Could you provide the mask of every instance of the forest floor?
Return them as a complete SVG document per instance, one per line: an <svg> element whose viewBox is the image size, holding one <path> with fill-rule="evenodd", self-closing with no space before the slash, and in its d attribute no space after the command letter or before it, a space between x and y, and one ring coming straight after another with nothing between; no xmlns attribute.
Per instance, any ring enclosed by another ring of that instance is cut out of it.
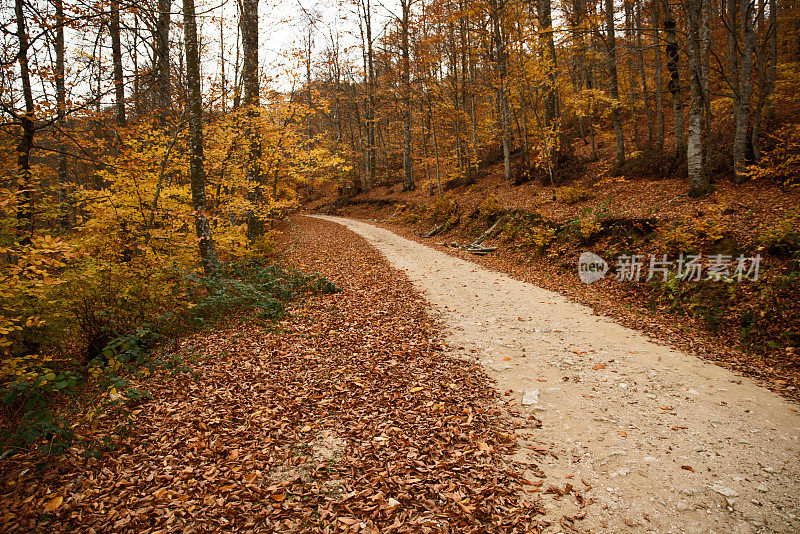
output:
<svg viewBox="0 0 800 534"><path fill-rule="evenodd" d="M800 528L800 509L796 497L800 492L800 412L797 405L758 385L755 381L656 342L635 331L619 325L558 294L506 276L363 222L331 217L366 238L397 268L407 274L448 333L447 344L456 348L453 354L480 362L503 393L508 407L536 417L520 432L520 447L509 459L520 463L533 462L526 471L527 480L545 479L542 504L547 517L571 518L545 527L545 532L587 531L598 532L797 532Z"/></svg>
<svg viewBox="0 0 800 534"><path fill-rule="evenodd" d="M768 348L779 337L799 339L799 323L786 325L774 320L769 314L792 318L800 317L800 286L795 282L780 290L770 284L774 276L800 270L799 261L770 255L759 238L768 229L793 216L800 221L800 188L781 186L762 180L737 186L724 179L715 185L716 193L704 199L690 199L684 180L611 177L595 169L595 174L558 188L555 201L552 189L534 181L513 187L495 171L471 185L451 190L441 202L422 188L408 192L399 191L399 185L377 187L348 199L338 199L334 191L322 192L306 201L306 212L335 214L371 222L408 238L561 294L621 323L738 372L760 379L762 385L800 402L800 346L790 341L786 347ZM676 228L693 233L689 245L707 258L716 253L762 255L761 275L766 284L738 284L736 298L716 292L704 303L704 295L688 293L670 302L674 295L645 283L617 282L612 275L591 285L581 282L577 275L578 254L587 249L612 261L622 250L643 255L669 253L672 260L678 255L661 237ZM619 243L613 237L585 243L576 238L566 245L557 241L548 249L538 251L530 242L520 246L519 237L508 241L492 236L484 244L498 247L496 252L480 258L449 246L452 242L470 243L492 223L483 213L514 210L543 216L545 223L530 228L541 233L554 225L568 225L583 215L620 221L622 227L633 227L638 220L650 220L656 229L650 236ZM452 215L448 213L436 220L427 217L439 204L455 207L458 222L448 230L428 239L419 237ZM748 344L743 341L742 311L752 306L764 318ZM564 202L564 196L571 187L591 193L581 202ZM711 326L692 309L699 303L711 310L715 323ZM703 226L712 228L715 238L704 235ZM775 296L772 305L766 302L771 291Z"/></svg>
<svg viewBox="0 0 800 534"><path fill-rule="evenodd" d="M126 532L137 533L230 531L243 532L539 532L549 524L570 526L575 518L546 513L538 498L542 490L559 494L569 481L543 477L534 466L549 450L540 448L522 463L513 460L518 428L534 428L539 424L534 414L513 415L481 366L474 359L455 357L445 350L439 329L407 278L357 235L334 223L298 216L285 232L290 262L303 271L317 271L342 288L342 292L312 297L297 303L278 325L254 323L251 319L236 321L224 330L209 331L180 341L177 355L190 366L166 370L131 385L151 391L153 397L128 406L128 412L100 415L96 427L78 435L95 443L111 438L99 456L78 442L61 457L42 457L26 451L0 457L0 532ZM582 486L574 482L564 497L587 505ZM538 476L525 481L523 466Z"/></svg>

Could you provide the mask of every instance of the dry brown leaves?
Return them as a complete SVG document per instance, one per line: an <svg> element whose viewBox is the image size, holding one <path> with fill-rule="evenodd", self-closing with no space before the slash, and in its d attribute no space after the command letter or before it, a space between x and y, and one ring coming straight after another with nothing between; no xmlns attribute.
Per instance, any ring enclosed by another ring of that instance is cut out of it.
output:
<svg viewBox="0 0 800 534"><path fill-rule="evenodd" d="M495 241L491 244L499 247L498 252L485 256L477 256L458 250L437 245L434 240L420 237L417 232L429 228L426 224L415 228L410 225L381 222L369 219L369 223L392 231L406 238L516 278L562 294L575 301L591 307L596 313L606 315L625 326L639 330L674 347L697 355L724 367L753 377L766 387L796 401L800 400L800 366L795 362L780 362L761 354L746 352L737 347L738 332L734 327L711 335L698 321L687 314L667 314L658 309L654 311L647 306L648 286L644 284L620 283L608 278L590 285L582 283L576 274L577 252L554 257L534 256L513 250L506 244ZM476 232L458 228L448 235L447 240L469 240ZM363 205L359 212L364 216Z"/></svg>
<svg viewBox="0 0 800 534"><path fill-rule="evenodd" d="M539 532L539 505L519 499L523 480L503 463L502 455L515 447L514 435L495 403L497 395L479 365L445 357L436 329L409 283L360 238L333 223L299 218L290 232L295 262L305 271L318 271L345 290L339 294L314 297L297 306L276 332L245 323L182 342L182 353L197 356L198 380L165 374L145 385L155 398L137 407L135 429L100 459L85 459L77 448L39 468L32 454L2 459L0 530L7 532L202 532L214 530L256 532ZM119 421L104 420L98 433L106 432Z"/></svg>

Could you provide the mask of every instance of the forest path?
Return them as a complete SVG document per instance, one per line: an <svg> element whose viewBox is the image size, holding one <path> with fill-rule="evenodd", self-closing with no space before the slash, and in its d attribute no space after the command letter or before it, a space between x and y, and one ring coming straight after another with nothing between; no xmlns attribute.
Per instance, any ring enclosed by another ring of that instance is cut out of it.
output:
<svg viewBox="0 0 800 534"><path fill-rule="evenodd" d="M521 447L512 460L538 465L546 477L542 486L545 507L555 516L574 517L586 511L586 519L553 524L548 531L636 532L800 532L800 412L796 406L745 377L651 341L637 331L625 328L558 294L481 267L360 221L328 216L317 217L342 224L365 238L396 268L404 271L444 325L456 356L477 357L502 392L514 391L506 398L523 413L535 413L542 422L541 428L528 428L521 437ZM570 479L573 492L551 491L548 482ZM578 492L590 505L580 509ZM530 470L528 479L535 482L537 474Z"/></svg>

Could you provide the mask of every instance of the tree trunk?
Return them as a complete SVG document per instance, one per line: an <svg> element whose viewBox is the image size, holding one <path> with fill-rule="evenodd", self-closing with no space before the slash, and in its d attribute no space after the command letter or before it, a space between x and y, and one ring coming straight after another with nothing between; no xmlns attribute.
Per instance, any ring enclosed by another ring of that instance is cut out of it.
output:
<svg viewBox="0 0 800 534"><path fill-rule="evenodd" d="M248 197L251 207L247 214L247 237L252 240L264 234L264 223L257 211L256 205L262 202L263 198L262 187L262 175L261 162L262 150L260 134L256 126L259 118L260 92L258 74L259 59L258 34L259 25L258 10L259 0L243 0L240 13L243 51L242 82L244 93L243 103L246 109L247 123L245 127L245 136L248 140L249 149L248 153L246 175L249 186L254 188L248 192Z"/></svg>
<svg viewBox="0 0 800 534"><path fill-rule="evenodd" d="M619 169L623 167L625 163L625 151L624 138L620 110L619 92L617 68L614 10L613 0L605 0L607 43L610 78L610 90L613 109L612 114L615 132L616 148L616 167Z"/></svg>
<svg viewBox="0 0 800 534"><path fill-rule="evenodd" d="M696 198L708 195L712 189L705 171L703 153L703 143L702 128L704 109L704 98L702 64L701 23L703 16L705 0L686 0L686 7L688 23L689 70L691 93L689 121L689 133L687 147L687 164L690 190L689 195Z"/></svg>
<svg viewBox="0 0 800 534"><path fill-rule="evenodd" d="M133 79L134 91L133 89L134 101L134 113L137 118L142 116L141 109L140 78L138 59L139 33L139 17L138 12L134 11L133 15L134 21L134 25L132 41L132 49L131 53L134 73Z"/></svg>
<svg viewBox="0 0 800 534"><path fill-rule="evenodd" d="M655 71L656 118L656 149L660 154L664 149L665 125L663 107L663 87L662 72L661 49L659 30L659 12L658 3L654 1L653 8L653 40Z"/></svg>
<svg viewBox="0 0 800 534"><path fill-rule="evenodd" d="M500 0L494 0L492 17L493 25L493 33L495 53L495 60L499 82L497 94L499 109L499 117L502 136L502 144L504 167L504 179L510 181L511 177L510 160L509 105L506 90L507 62L507 56L505 40L501 26L504 10L505 3L501 3Z"/></svg>
<svg viewBox="0 0 800 534"><path fill-rule="evenodd" d="M166 122L166 117L168 112L171 107L171 85L170 72L169 41L171 0L158 0L159 12L157 28L157 49L156 53L158 98L159 116L163 126Z"/></svg>
<svg viewBox="0 0 800 534"><path fill-rule="evenodd" d="M63 0L54 0L57 27L55 39L55 51L56 57L55 76L57 111L57 136L59 147L57 179L59 185L58 196L59 200L60 222L61 229L68 229L72 226L67 196L68 168L67 154L63 132L66 115L65 57L64 19Z"/></svg>
<svg viewBox="0 0 800 534"><path fill-rule="evenodd" d="M126 126L124 84L122 58L120 27L120 7L119 0L111 0L111 14L110 29L112 44L112 55L115 96L116 121L119 126Z"/></svg>
<svg viewBox="0 0 800 534"><path fill-rule="evenodd" d="M362 51L364 64L366 92L364 107L366 139L365 156L365 175L362 182L365 189L371 188L375 183L375 177L377 162L376 129L374 107L374 87L375 81L374 58L372 35L371 5L370 0L359 0L360 14L363 21L363 29L361 33L362 41Z"/></svg>
<svg viewBox="0 0 800 534"><path fill-rule="evenodd" d="M557 112L556 87L556 58L551 15L551 0L538 0L538 4L540 33L545 33L546 50L548 54L546 65L548 82L545 91L545 119L547 128L552 128L553 124L556 119Z"/></svg>
<svg viewBox="0 0 800 534"><path fill-rule="evenodd" d="M403 135L403 162L404 182L403 191L412 191L415 187L413 176L412 143L411 135L412 121L412 108L410 78L409 30L409 16L411 0L401 0L402 15L401 26L402 39L401 43L402 53L402 84L404 112Z"/></svg>
<svg viewBox="0 0 800 534"><path fill-rule="evenodd" d="M747 145L750 115L750 101L752 93L753 83L752 76L755 41L753 3L749 0L741 0L740 6L741 24L743 37L740 46L742 52L741 63L739 69L739 95L736 118L736 126L733 151L734 159L734 180L738 185L747 181L746 168Z"/></svg>
<svg viewBox="0 0 800 534"><path fill-rule="evenodd" d="M708 132L711 122L710 81L710 56L709 52L711 43L710 23L711 9L711 0L703 0L700 24L700 63L701 85L703 104L702 126L703 162L706 175L709 182L713 179L710 173L710 166L708 160Z"/></svg>
<svg viewBox="0 0 800 534"><path fill-rule="evenodd" d="M241 60L240 62L241 50L241 35L242 31L241 24L241 14L240 17L239 24L237 24L236 52L234 66L233 92L234 90L232 105L233 109L238 109L241 104L241 83L240 68ZM241 2L237 2L237 5L241 6Z"/></svg>
<svg viewBox="0 0 800 534"><path fill-rule="evenodd" d="M762 112L769 98L774 80L772 71L773 65L771 40L775 30L771 16L769 25L765 25L764 17L765 7L765 0L759 0L757 19L758 24L759 42L756 48L758 71L758 93L756 101L756 109L753 115L753 123L751 139L754 160L758 161L761 156L761 134Z"/></svg>
<svg viewBox="0 0 800 534"><path fill-rule="evenodd" d="M769 39L770 53L770 62L768 80L768 89L770 94L774 91L777 74L776 75L778 57L777 36L778 31L777 16L777 0L769 0L770 17L769 18L770 22L769 27L770 35ZM774 103L774 99L769 99L767 116L768 120L774 119L775 112Z"/></svg>
<svg viewBox="0 0 800 534"><path fill-rule="evenodd" d="M220 64L221 86L221 109L226 112L227 95L225 57L224 52L225 48L224 44L224 18L220 16Z"/></svg>
<svg viewBox="0 0 800 534"><path fill-rule="evenodd" d="M210 274L217 270L219 265L209 219L206 214L206 200L203 143L203 116L200 71L200 62L196 23L194 0L183 0L184 35L185 37L187 80L189 103L190 172L192 201L194 211L200 256L205 273Z"/></svg>
<svg viewBox="0 0 800 534"><path fill-rule="evenodd" d="M636 37L638 70L641 82L642 99L645 113L648 132L648 140L647 145L648 149L652 149L655 135L653 117L651 107L651 95L648 87L647 78L645 70L644 51L642 40L642 9L641 0L636 0L634 8L634 17Z"/></svg>
<svg viewBox="0 0 800 534"><path fill-rule="evenodd" d="M34 119L34 107L28 60L28 54L29 44L23 9L23 0L15 0L15 11L19 49L18 59L25 106L25 113L17 116L22 128L22 135L17 146L17 172L21 196L17 209L17 227L19 243L24 246L30 244L35 225L32 183L32 177L30 165L30 154L33 144L35 130Z"/></svg>
<svg viewBox="0 0 800 534"><path fill-rule="evenodd" d="M627 56L627 76L623 78L623 88L625 81L628 81L626 94L631 117L631 127L634 137L634 144L637 150L642 150L642 145L639 130L637 94L635 88L636 84L635 75L636 71L635 64L635 29L633 12L633 5L631 0L623 0L624 13L625 17L625 27L626 47L624 51L623 57Z"/></svg>
<svg viewBox="0 0 800 534"><path fill-rule="evenodd" d="M736 131L738 114L739 96L739 90L738 71L739 67L737 42L739 38L739 0L724 0L727 2L726 7L727 48L726 55L727 59L726 76L726 80L731 91L733 132L733 139L736 139Z"/></svg>
<svg viewBox="0 0 800 534"><path fill-rule="evenodd" d="M584 35L585 30L584 25L587 20L587 16L585 0L573 0L575 12L575 22L578 29L577 33L578 45L578 55L579 67L583 74L582 81L584 87L588 90L594 89L593 69L587 57L587 50L586 41ZM590 97L587 113L588 128L590 136L592 151L592 161L597 160L598 156L595 136L594 121L594 114L593 97Z"/></svg>
<svg viewBox="0 0 800 534"><path fill-rule="evenodd" d="M664 0L665 16L664 26L666 41L667 67L670 74L668 86L672 97L675 147L676 158L682 161L686 154L686 148L685 133L683 121L683 107L679 65L680 52L678 46L676 31L676 24L669 4Z"/></svg>

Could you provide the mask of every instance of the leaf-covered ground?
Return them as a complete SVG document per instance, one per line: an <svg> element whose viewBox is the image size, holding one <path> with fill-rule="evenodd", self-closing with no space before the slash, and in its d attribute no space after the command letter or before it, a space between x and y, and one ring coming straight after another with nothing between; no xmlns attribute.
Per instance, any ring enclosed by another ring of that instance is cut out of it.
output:
<svg viewBox="0 0 800 534"><path fill-rule="evenodd" d="M317 271L344 289L340 293L313 297L298 304L277 329L246 321L181 342L180 353L187 360L194 359L193 374L163 372L139 386L151 390L154 397L132 408L133 427L99 458L86 458L78 446L62 457L44 461L30 453L9 456L0 461L0 529L4 532L203 532L215 530L261 532L539 532L543 509L521 491L525 481L501 459L515 447L513 424L503 416L498 397L479 365L446 355L437 330L406 278L392 268L364 241L337 224L299 217L287 232L292 261L304 271ZM118 415L102 418L93 438L100 439L121 423Z"/></svg>

